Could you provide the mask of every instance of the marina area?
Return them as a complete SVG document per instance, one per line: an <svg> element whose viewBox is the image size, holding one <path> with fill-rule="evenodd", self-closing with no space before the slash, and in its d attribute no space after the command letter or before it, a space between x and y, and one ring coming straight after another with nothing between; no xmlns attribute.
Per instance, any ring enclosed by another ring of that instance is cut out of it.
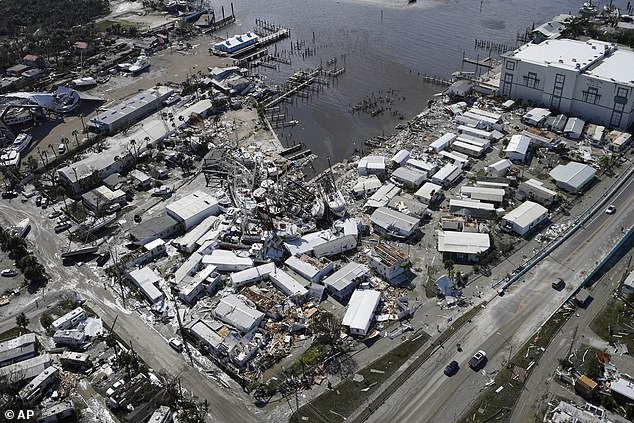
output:
<svg viewBox="0 0 634 423"><path fill-rule="evenodd" d="M630 2L454 0L316 0L208 3L190 0L121 1L81 0L89 14L68 18L78 32L65 33L65 50L50 54L21 34L29 52L15 51L0 85L0 271L5 288L0 294L0 382L6 385L0 403L7 410L33 409L39 421L187 423L339 422L562 423L557 416L591 414L603 423L626 423L634 414L634 393L628 397L634 371L631 246L634 232L634 83L628 70L634 66L634 8ZM47 7L53 17L61 13L58 5Z"/></svg>

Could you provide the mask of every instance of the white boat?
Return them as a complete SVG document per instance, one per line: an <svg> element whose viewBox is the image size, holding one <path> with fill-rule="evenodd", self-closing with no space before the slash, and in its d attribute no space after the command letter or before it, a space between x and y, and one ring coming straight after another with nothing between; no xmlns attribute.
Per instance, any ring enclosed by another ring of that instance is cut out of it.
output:
<svg viewBox="0 0 634 423"><path fill-rule="evenodd" d="M60 86L53 95L53 101L52 105L54 110L60 113L67 113L71 112L78 107L80 102L80 98L78 92L72 89L65 87Z"/></svg>
<svg viewBox="0 0 634 423"><path fill-rule="evenodd" d="M595 5L593 5L591 0L588 1L583 3L583 5L579 10L580 15L585 17L589 17L594 16L597 14L597 9Z"/></svg>
<svg viewBox="0 0 634 423"><path fill-rule="evenodd" d="M21 125L29 122L33 120L33 115L28 109L24 108L18 108L20 109L11 108L7 113L4 118L5 123L10 126L13 125Z"/></svg>
<svg viewBox="0 0 634 423"><path fill-rule="evenodd" d="M20 133L15 139L11 147L11 148L19 153L25 150L29 145L32 140L32 136L28 134L24 133Z"/></svg>
<svg viewBox="0 0 634 423"><path fill-rule="evenodd" d="M139 73L148 68L150 65L148 58L146 56L142 55L137 58L136 62L131 65L128 70L130 73L135 74Z"/></svg>
<svg viewBox="0 0 634 423"><path fill-rule="evenodd" d="M92 77L80 77L82 78L75 79L72 81L74 86L78 88L86 88L91 87L97 85L97 81Z"/></svg>
<svg viewBox="0 0 634 423"><path fill-rule="evenodd" d="M117 214L113 214L109 215L96 219L91 219L83 223L80 228L86 233L93 233L99 231L113 222L117 219Z"/></svg>
<svg viewBox="0 0 634 423"><path fill-rule="evenodd" d="M0 156L0 165L5 167L16 166L20 163L20 153L13 149L6 149Z"/></svg>
<svg viewBox="0 0 634 423"><path fill-rule="evenodd" d="M275 162L269 161L265 161L266 172L267 172L268 177L273 177L278 175L278 169L274 163Z"/></svg>
<svg viewBox="0 0 634 423"><path fill-rule="evenodd" d="M134 64L130 63L125 62L127 63L122 63L117 65L120 71L128 72L130 68L130 67Z"/></svg>
<svg viewBox="0 0 634 423"><path fill-rule="evenodd" d="M30 219L26 218L22 220L15 226L10 230L11 235L22 238L22 237L26 236L27 233L30 228Z"/></svg>
<svg viewBox="0 0 634 423"><path fill-rule="evenodd" d="M344 217L346 213L346 203L344 198L340 191L336 191L328 194L327 199L328 206L333 214L339 217Z"/></svg>

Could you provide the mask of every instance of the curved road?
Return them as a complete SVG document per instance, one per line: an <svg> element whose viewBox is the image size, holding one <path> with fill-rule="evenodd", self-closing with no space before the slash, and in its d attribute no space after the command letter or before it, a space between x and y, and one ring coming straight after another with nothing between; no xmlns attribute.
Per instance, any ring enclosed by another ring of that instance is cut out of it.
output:
<svg viewBox="0 0 634 423"><path fill-rule="evenodd" d="M514 285L504 297L497 297L490 302L487 308L461 329L404 384L370 417L369 421L374 422L396 421L404 423L432 422L443 423L455 422L468 407L490 379L488 374L473 372L467 365L470 356L479 349L486 350L489 360L484 371L495 374L509 358L557 308L568 295L614 246L622 236L621 228L631 226L634 221L634 177L630 177L620 190L611 197L609 203L617 206L617 212L611 216L599 211L587 221L585 225ZM455 376L448 378L443 373L444 368L450 360L457 360L462 368ZM566 288L560 292L553 290L550 285L558 276L566 280ZM462 344L463 352L457 354L456 343Z"/></svg>
<svg viewBox="0 0 634 423"><path fill-rule="evenodd" d="M53 234L54 222L48 219L47 215L52 209L43 210L33 205L32 201L21 203L20 197L12 200L0 200L0 217L13 225L26 217L30 218L31 226L27 239L34 248L39 260L45 267L51 278L44 292L31 295L24 294L13 299L10 305L0 309L0 326L15 326L15 313L24 310L28 316L37 316L35 301L38 301L40 309L54 302L64 292L76 291L81 293L89 305L106 323L111 324L118 315L115 331L122 339L131 343L134 349L150 367L157 371L163 371L174 377L179 377L184 387L201 400L208 400L212 421L246 423L261 421L246 406L247 399L238 390L222 388L207 378L200 370L189 365L184 356L175 352L155 329L145 322L138 313L124 309L117 302L116 293L86 265L80 267L72 266L63 266L60 255L61 248L68 245L64 234Z"/></svg>

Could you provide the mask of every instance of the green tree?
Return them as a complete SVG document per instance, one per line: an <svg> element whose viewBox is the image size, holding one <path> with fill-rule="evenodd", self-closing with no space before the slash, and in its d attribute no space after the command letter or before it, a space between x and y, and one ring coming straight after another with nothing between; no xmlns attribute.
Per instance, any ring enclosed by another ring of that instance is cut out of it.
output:
<svg viewBox="0 0 634 423"><path fill-rule="evenodd" d="M321 312L311 321L311 328L315 336L316 341L322 344L330 346L332 351L338 351L340 347L342 327L339 319L331 313L327 312Z"/></svg>
<svg viewBox="0 0 634 423"><path fill-rule="evenodd" d="M16 325L21 328L26 329L28 326L30 321L28 317L22 312L16 316Z"/></svg>

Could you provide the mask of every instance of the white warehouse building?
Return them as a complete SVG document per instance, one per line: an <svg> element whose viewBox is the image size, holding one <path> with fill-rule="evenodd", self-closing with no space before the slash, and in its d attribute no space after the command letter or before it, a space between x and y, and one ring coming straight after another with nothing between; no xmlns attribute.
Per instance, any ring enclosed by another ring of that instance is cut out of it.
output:
<svg viewBox="0 0 634 423"><path fill-rule="evenodd" d="M167 215L175 219L180 222L184 223L186 232L200 223L208 217L219 213L219 203L214 197L202 191L199 190L167 205L165 208Z"/></svg>
<svg viewBox="0 0 634 423"><path fill-rule="evenodd" d="M527 201L508 213L502 218L503 224L505 229L516 233L521 236L526 235L530 230L534 228L548 216L548 210L541 205L531 201Z"/></svg>
<svg viewBox="0 0 634 423"><path fill-rule="evenodd" d="M634 124L634 80L631 69L634 65L634 52L619 48L614 44L594 40L580 41L565 39L543 41L539 44L527 44L514 51L503 55L501 82L499 94L505 97L522 99L569 115L576 116L600 125L625 129Z"/></svg>

